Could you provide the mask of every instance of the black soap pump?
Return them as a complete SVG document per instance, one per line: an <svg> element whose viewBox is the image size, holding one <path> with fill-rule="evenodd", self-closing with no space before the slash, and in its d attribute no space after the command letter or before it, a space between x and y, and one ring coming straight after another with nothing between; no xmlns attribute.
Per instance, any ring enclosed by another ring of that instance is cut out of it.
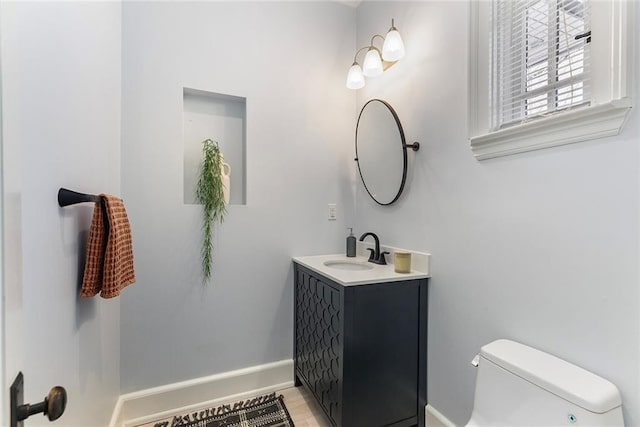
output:
<svg viewBox="0 0 640 427"><path fill-rule="evenodd" d="M349 257L355 257L356 255L356 238L353 234L353 228L349 228L350 232L349 236L346 239L346 256Z"/></svg>

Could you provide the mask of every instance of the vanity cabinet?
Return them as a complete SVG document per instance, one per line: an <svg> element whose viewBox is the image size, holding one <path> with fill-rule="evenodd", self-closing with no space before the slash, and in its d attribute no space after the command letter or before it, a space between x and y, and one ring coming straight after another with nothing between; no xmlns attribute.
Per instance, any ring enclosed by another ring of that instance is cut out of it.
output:
<svg viewBox="0 0 640 427"><path fill-rule="evenodd" d="M342 285L295 262L294 353L295 386L303 385L309 390L334 426L341 427L423 426L426 401L427 323L427 278L358 285Z"/></svg>

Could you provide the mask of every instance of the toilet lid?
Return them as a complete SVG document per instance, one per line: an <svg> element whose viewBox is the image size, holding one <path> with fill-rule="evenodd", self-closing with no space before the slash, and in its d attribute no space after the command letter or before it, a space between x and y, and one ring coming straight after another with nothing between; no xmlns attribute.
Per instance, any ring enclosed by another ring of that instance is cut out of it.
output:
<svg viewBox="0 0 640 427"><path fill-rule="evenodd" d="M480 356L494 363L516 375L589 411L597 413L605 413L621 405L620 393L613 383L586 370L547 353L510 340L502 339L486 345L481 348Z"/></svg>

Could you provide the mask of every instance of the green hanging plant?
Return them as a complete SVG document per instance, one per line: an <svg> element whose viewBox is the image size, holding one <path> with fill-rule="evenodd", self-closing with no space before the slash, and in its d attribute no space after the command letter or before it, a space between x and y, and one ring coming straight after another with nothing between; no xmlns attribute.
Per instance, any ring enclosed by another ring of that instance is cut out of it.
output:
<svg viewBox="0 0 640 427"><path fill-rule="evenodd" d="M223 189L221 158L221 153L217 142L207 138L203 143L203 161L201 166L199 179L197 184L196 195L197 200L203 207L203 237L201 250L203 275L206 281L210 278L211 274L213 247L213 228L216 222L222 224L226 211Z"/></svg>

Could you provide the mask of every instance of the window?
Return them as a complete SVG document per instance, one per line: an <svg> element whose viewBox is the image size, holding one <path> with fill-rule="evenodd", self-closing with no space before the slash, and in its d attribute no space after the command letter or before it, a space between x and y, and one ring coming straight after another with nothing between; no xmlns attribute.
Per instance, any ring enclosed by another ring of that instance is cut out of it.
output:
<svg viewBox="0 0 640 427"><path fill-rule="evenodd" d="M491 71L494 97L492 101L492 130L498 129L558 111L589 104L589 16L588 2L584 0L531 0L516 2L509 0L496 0L492 8Z"/></svg>
<svg viewBox="0 0 640 427"><path fill-rule="evenodd" d="M628 10L633 5L623 0L494 0L490 2L479 1L471 3L470 78L470 141L472 150L478 160L618 134L631 105L631 101L628 93L630 72L629 31L631 26L626 22L633 13Z"/></svg>

